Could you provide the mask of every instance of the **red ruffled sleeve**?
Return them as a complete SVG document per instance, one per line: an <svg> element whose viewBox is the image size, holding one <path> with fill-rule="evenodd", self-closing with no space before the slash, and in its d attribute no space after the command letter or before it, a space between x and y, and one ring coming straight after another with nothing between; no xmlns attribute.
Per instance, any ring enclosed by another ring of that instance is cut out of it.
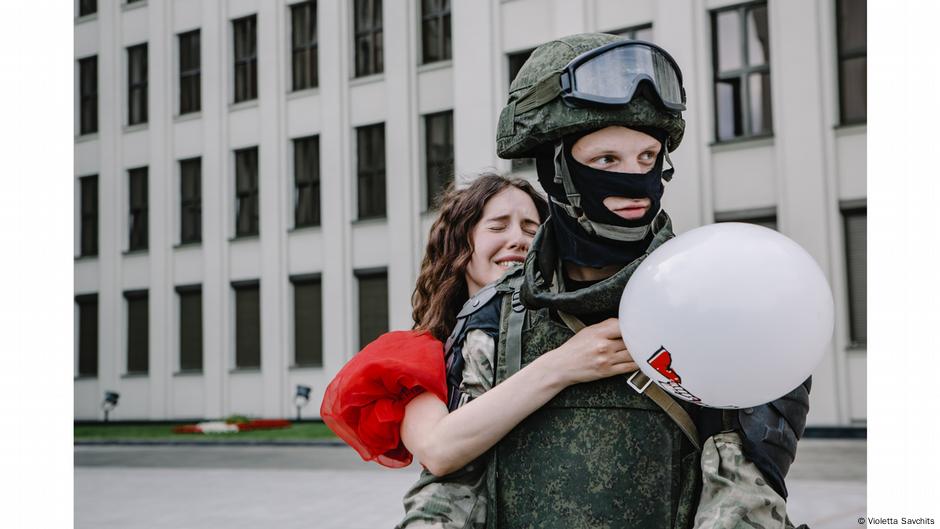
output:
<svg viewBox="0 0 940 529"><path fill-rule="evenodd" d="M373 460L385 466L396 468L407 466L412 462L412 455L404 446L400 438L400 429L405 407L412 398L425 391L430 391L446 403L447 389L444 370L443 345L428 333L413 331L395 331L384 334L369 344L346 364L327 387L320 411L321 417L330 429L356 450L365 461Z"/></svg>

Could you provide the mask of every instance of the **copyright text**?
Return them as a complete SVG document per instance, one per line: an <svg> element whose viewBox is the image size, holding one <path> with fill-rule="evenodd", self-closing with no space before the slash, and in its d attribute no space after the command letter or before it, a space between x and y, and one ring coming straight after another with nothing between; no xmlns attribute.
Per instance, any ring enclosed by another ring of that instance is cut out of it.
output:
<svg viewBox="0 0 940 529"><path fill-rule="evenodd" d="M932 518L926 517L902 517L898 518L892 517L870 517L866 518L860 517L857 521L858 525L863 525L867 522L868 525L934 525L936 521Z"/></svg>

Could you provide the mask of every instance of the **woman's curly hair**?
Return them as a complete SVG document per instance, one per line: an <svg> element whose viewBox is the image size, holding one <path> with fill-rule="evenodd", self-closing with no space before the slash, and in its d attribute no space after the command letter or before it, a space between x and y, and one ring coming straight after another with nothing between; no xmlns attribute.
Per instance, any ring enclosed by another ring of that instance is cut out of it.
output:
<svg viewBox="0 0 940 529"><path fill-rule="evenodd" d="M456 324L456 316L469 297L465 273L473 253L472 231L481 218L485 205L490 198L512 185L531 196L542 223L548 215L548 205L544 198L525 180L486 172L477 177L465 188L458 190L453 182L443 193L440 199L439 215L432 225L420 271L412 297L414 329L427 331L438 340L445 342Z"/></svg>

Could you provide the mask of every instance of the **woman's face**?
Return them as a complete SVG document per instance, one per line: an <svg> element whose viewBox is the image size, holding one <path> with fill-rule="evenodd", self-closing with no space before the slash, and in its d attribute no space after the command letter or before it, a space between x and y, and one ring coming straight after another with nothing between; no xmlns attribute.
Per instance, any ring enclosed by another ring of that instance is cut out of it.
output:
<svg viewBox="0 0 940 529"><path fill-rule="evenodd" d="M513 186L509 186L490 198L485 204L482 216L471 232L472 256L465 273L469 295L473 296L484 286L498 279L515 262L523 262L532 240L538 228L540 219L535 204L527 193Z"/></svg>
<svg viewBox="0 0 940 529"><path fill-rule="evenodd" d="M582 137L573 145L571 153L575 160L592 168L606 171L628 173L646 173L654 168L661 146L660 142L655 138L642 132L620 126L610 126ZM651 206L651 201L648 197L639 199L614 196L603 199L603 203L610 211L624 219L631 220L642 218Z"/></svg>

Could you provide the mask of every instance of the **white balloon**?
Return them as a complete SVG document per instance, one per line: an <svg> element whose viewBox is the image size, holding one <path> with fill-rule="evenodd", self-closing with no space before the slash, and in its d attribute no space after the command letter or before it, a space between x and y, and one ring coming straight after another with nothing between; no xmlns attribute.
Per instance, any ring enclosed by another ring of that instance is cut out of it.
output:
<svg viewBox="0 0 940 529"><path fill-rule="evenodd" d="M814 259L801 246L774 230L745 223L720 223L696 228L665 243L644 260L626 285L619 309L619 322L624 341L644 375L677 397L704 406L720 408L745 408L769 402L787 394L809 377L824 355L833 333L833 299L827 280Z"/></svg>

